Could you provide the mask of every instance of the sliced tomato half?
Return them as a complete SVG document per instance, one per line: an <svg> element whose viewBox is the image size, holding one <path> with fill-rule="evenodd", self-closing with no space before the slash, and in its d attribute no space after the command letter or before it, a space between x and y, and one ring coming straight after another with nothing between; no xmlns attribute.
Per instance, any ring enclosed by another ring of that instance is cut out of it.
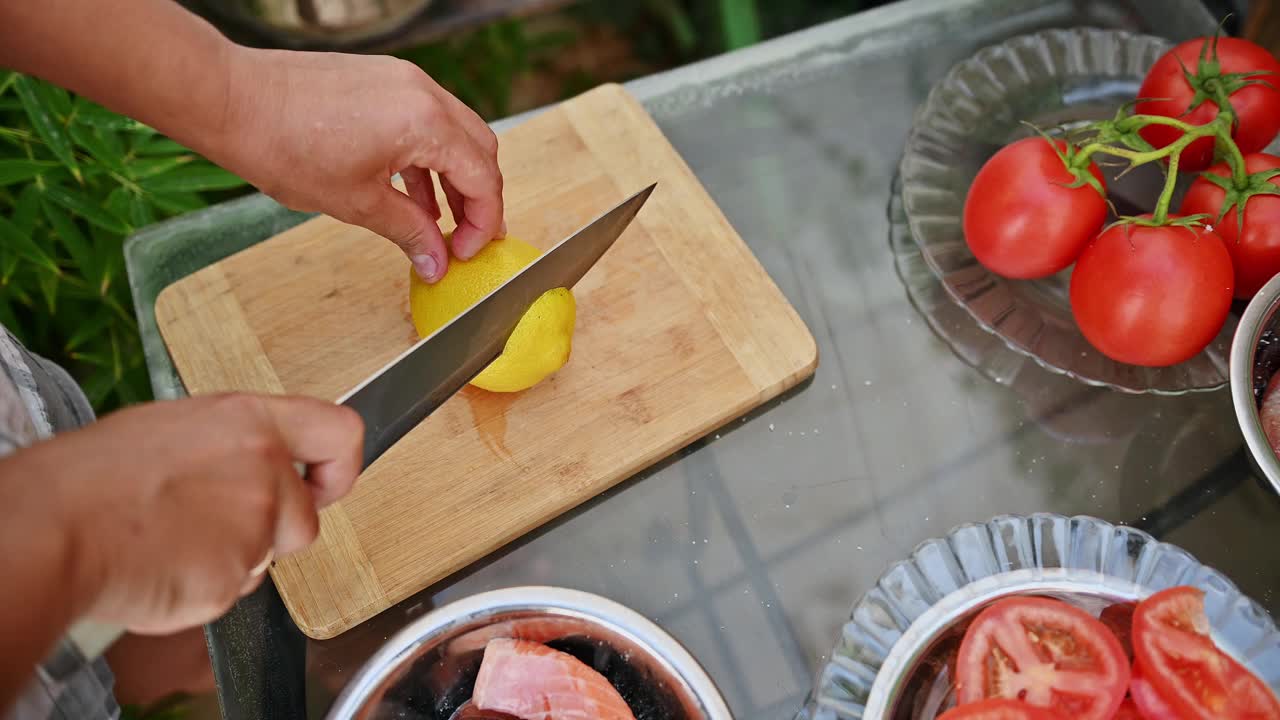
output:
<svg viewBox="0 0 1280 720"><path fill-rule="evenodd" d="M1126 698L1121 704L1112 718L1112 720L1147 720L1140 713L1132 699Z"/></svg>
<svg viewBox="0 0 1280 720"><path fill-rule="evenodd" d="M1133 625L1133 642L1136 662L1143 676L1179 716L1188 720L1280 720L1280 702L1266 685L1246 668L1218 648L1210 635L1208 622L1204 609L1204 593L1195 587L1181 586L1156 593L1140 603L1135 611Z"/></svg>
<svg viewBox="0 0 1280 720"><path fill-rule="evenodd" d="M1132 660L1131 630L1133 613L1136 608L1137 602L1122 602L1113 604L1107 607L1100 613L1099 620L1110 629L1122 646L1128 658Z"/></svg>
<svg viewBox="0 0 1280 720"><path fill-rule="evenodd" d="M937 720L1064 720L1061 716L1048 709L1037 707L1024 702L999 698L995 698L973 703L960 705L944 713Z"/></svg>
<svg viewBox="0 0 1280 720"><path fill-rule="evenodd" d="M1132 674L1130 688L1130 696L1140 715L1143 720L1180 720L1180 716L1162 699L1152 685L1143 677L1140 668L1134 667Z"/></svg>
<svg viewBox="0 0 1280 720"><path fill-rule="evenodd" d="M1020 700L1032 705L1048 708L1071 720L1110 720L1124 698L1130 679L1129 665L1119 641L1098 619L1076 607L1052 598L1021 596L999 600L980 612L966 633L957 659L957 696L960 704L996 697Z"/></svg>

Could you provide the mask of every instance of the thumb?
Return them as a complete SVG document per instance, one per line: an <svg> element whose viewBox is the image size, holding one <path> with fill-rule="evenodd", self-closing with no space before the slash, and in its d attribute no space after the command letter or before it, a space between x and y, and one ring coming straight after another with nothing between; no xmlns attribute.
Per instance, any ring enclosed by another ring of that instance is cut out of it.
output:
<svg viewBox="0 0 1280 720"><path fill-rule="evenodd" d="M409 259L418 275L426 282L433 283L443 277L447 269L448 255L442 234L436 222L424 208L407 195L389 184L380 186L368 191L372 194L362 206L369 209L362 213L359 224L397 244Z"/></svg>

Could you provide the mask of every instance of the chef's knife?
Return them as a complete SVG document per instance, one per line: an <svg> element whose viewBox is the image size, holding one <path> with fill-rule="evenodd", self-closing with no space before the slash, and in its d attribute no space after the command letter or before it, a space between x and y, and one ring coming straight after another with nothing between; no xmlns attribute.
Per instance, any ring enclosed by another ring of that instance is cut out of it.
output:
<svg viewBox="0 0 1280 720"><path fill-rule="evenodd" d="M442 328L423 339L337 401L356 410L365 423L362 470L368 467L400 438L463 387L499 355L516 324L536 299L548 290L575 285L607 251L627 227L656 187L656 183L640 191L569 236ZM95 658L124 633L122 627L82 620L68 631L69 640L87 658ZM299 474L305 474L305 467L299 465Z"/></svg>
<svg viewBox="0 0 1280 720"><path fill-rule="evenodd" d="M477 375L498 356L521 317L544 292L561 287L572 288L622 234L656 186L652 184L575 232L433 334L423 339L339 399L338 403L355 409L364 421L365 431L362 469L369 466L396 442Z"/></svg>

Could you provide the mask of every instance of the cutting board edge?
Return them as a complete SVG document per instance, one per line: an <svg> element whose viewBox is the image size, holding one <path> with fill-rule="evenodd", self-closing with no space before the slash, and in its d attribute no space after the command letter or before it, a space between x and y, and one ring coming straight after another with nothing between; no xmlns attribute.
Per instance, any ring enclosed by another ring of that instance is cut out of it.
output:
<svg viewBox="0 0 1280 720"><path fill-rule="evenodd" d="M368 612L370 608L378 608L384 599L376 599L361 606L352 612L344 614L339 611L332 620L324 622L317 622L307 615L302 614L302 610L315 610L319 605L296 602L290 602L290 598L294 598L302 592L290 592L290 584L277 579L274 566L269 573L284 606L294 624L305 636L318 641L332 640L362 623L393 607L404 599L385 594L385 588L378 587L383 593L386 604L385 609ZM336 605L326 603L324 607L337 611Z"/></svg>
<svg viewBox="0 0 1280 720"><path fill-rule="evenodd" d="M509 549L520 539L558 519L564 518L575 509L624 483L668 457L685 449L694 443L729 425L733 421L798 386L813 375L817 366L816 344L812 358L793 374L743 400L667 445L645 455L601 480L599 487L590 495L575 498L542 517L522 526L513 527L493 549L472 559L454 564L433 583L405 592L391 592L385 585L382 589L387 602L387 607L371 612L379 603L371 602L350 613L338 613L330 622L316 623L300 617L294 607L286 602L286 609L301 632L308 637L320 641L333 639L385 612L416 595L444 582L478 562Z"/></svg>

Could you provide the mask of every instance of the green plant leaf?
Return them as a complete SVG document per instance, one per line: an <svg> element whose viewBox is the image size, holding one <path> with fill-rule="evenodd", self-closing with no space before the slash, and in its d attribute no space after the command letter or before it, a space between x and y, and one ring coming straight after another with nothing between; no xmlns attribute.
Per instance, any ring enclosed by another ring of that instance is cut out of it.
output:
<svg viewBox="0 0 1280 720"><path fill-rule="evenodd" d="M48 82L40 81L43 88L41 92L46 102L57 118L64 126L69 123L73 107L71 97L68 91L57 85Z"/></svg>
<svg viewBox="0 0 1280 720"><path fill-rule="evenodd" d="M121 235L129 234L130 229L128 225L108 212L95 200L81 191L58 185L50 185L44 189L46 197L74 214L103 229Z"/></svg>
<svg viewBox="0 0 1280 720"><path fill-rule="evenodd" d="M116 394L122 406L127 406L147 401L148 396L139 392L139 389L147 386L149 380L145 374L140 376L136 371L131 371L115 385ZM176 709L162 714L155 714L149 717L148 720L186 720L188 713Z"/></svg>
<svg viewBox="0 0 1280 720"><path fill-rule="evenodd" d="M13 159L0 159L0 187L30 180L48 169L58 167L58 163L53 161Z"/></svg>
<svg viewBox="0 0 1280 720"><path fill-rule="evenodd" d="M41 194L38 186L33 183L25 186L19 194L10 217L12 221L23 233L30 235L35 228L38 220L41 203Z"/></svg>
<svg viewBox="0 0 1280 720"><path fill-rule="evenodd" d="M140 180L165 173L179 167L197 161L197 156L190 154L183 155L156 157L140 157L129 162L127 170L131 178Z"/></svg>
<svg viewBox="0 0 1280 720"><path fill-rule="evenodd" d="M16 91L36 132L62 164L70 170L78 181L81 177L80 168L74 156L71 143L63 127L56 117L56 107L59 102L52 86L24 75L19 76L15 84Z"/></svg>
<svg viewBox="0 0 1280 720"><path fill-rule="evenodd" d="M4 95L9 89L13 87L19 74L14 71L0 70L0 95Z"/></svg>
<svg viewBox="0 0 1280 720"><path fill-rule="evenodd" d="M4 287L10 297L17 301L18 304L26 308L32 308L34 304L29 292L23 287L16 282L12 282L6 281ZM35 334L31 333L28 336Z"/></svg>
<svg viewBox="0 0 1280 720"><path fill-rule="evenodd" d="M50 315L55 315L57 311L57 303L59 283L59 276L46 270L38 270L37 275L39 287L44 298Z"/></svg>
<svg viewBox="0 0 1280 720"><path fill-rule="evenodd" d="M207 202L197 194L181 192L169 192L153 195L151 199L155 206L167 212L174 214L180 214L200 209L207 207Z"/></svg>
<svg viewBox="0 0 1280 720"><path fill-rule="evenodd" d="M123 377L124 371L124 366L122 360L118 338L114 328L111 328L108 334L110 339L111 359L111 365L114 379L118 382Z"/></svg>
<svg viewBox="0 0 1280 720"><path fill-rule="evenodd" d="M77 124L71 124L69 132L75 144L87 151L94 160L111 169L120 172L124 172L124 153L113 133L89 126ZM109 140L105 133L112 136Z"/></svg>
<svg viewBox="0 0 1280 720"><path fill-rule="evenodd" d="M28 233L24 232L8 219L0 216L0 243L8 249L12 249L16 254L38 266L56 274L61 272L53 258L34 242Z"/></svg>
<svg viewBox="0 0 1280 720"><path fill-rule="evenodd" d="M115 386L115 382L109 370L99 366L91 371L80 383L88 400L96 407L100 406Z"/></svg>
<svg viewBox="0 0 1280 720"><path fill-rule="evenodd" d="M153 193L193 192L230 189L246 185L245 181L234 174L214 165L205 162L201 162L172 170L140 181L140 186Z"/></svg>
<svg viewBox="0 0 1280 720"><path fill-rule="evenodd" d="M697 31L691 19L678 0L650 0L651 9L663 20L675 43L678 50L683 54L691 53L697 46Z"/></svg>
<svg viewBox="0 0 1280 720"><path fill-rule="evenodd" d="M109 342L100 342L101 347L95 347L91 349L84 349L75 351L68 353L68 356L77 361L93 365L99 368L104 368L109 370L113 370L113 361L111 352Z"/></svg>
<svg viewBox="0 0 1280 720"><path fill-rule="evenodd" d="M22 149L24 152L30 148L31 144L36 140L36 136L24 129L14 128L0 127L0 138L6 141L10 146Z"/></svg>
<svg viewBox="0 0 1280 720"><path fill-rule="evenodd" d="M10 303L6 293L0 293L0 323L11 332L18 336L23 336L22 324L19 320Z"/></svg>
<svg viewBox="0 0 1280 720"><path fill-rule="evenodd" d="M117 114L83 97L77 97L74 103L73 118L76 123L105 130L120 130L136 132L154 132L151 128L128 117Z"/></svg>
<svg viewBox="0 0 1280 720"><path fill-rule="evenodd" d="M150 156L184 154L188 154L192 152L190 149L170 139L161 137L157 137L138 144L134 148L135 154L139 155Z"/></svg>
<svg viewBox="0 0 1280 720"><path fill-rule="evenodd" d="M86 343L102 334L104 330L119 320L106 306L99 306L89 317L87 321L79 323L66 342L64 350L69 353L78 349Z"/></svg>
<svg viewBox="0 0 1280 720"><path fill-rule="evenodd" d="M113 282L122 270L123 262L123 253L118 246L109 248L100 246L99 256L103 259L98 275L93 280L96 293L103 298L107 297L113 288ZM132 323L132 316L128 312L121 314Z"/></svg>
<svg viewBox="0 0 1280 720"><path fill-rule="evenodd" d="M748 46L759 42L761 38L760 23L755 0L719 0L720 19L726 50L732 50Z"/></svg>
<svg viewBox="0 0 1280 720"><path fill-rule="evenodd" d="M137 195L130 195L129 210L129 222L135 228L143 228L157 221L154 210L144 197Z"/></svg>
<svg viewBox="0 0 1280 720"><path fill-rule="evenodd" d="M130 196L133 194L126 188L121 186L113 189L108 195L103 205L106 210L111 213L122 222L128 223L130 216Z"/></svg>
<svg viewBox="0 0 1280 720"><path fill-rule="evenodd" d="M49 220L54 235L59 243L64 246L79 272L87 277L95 274L97 262L91 243L84 235L71 217L60 206L47 201L42 204L45 216Z"/></svg>
<svg viewBox="0 0 1280 720"><path fill-rule="evenodd" d="M6 290L11 290L11 283L20 264L21 260L21 256L14 250L10 248L3 248L0 252L0 285L4 286Z"/></svg>

